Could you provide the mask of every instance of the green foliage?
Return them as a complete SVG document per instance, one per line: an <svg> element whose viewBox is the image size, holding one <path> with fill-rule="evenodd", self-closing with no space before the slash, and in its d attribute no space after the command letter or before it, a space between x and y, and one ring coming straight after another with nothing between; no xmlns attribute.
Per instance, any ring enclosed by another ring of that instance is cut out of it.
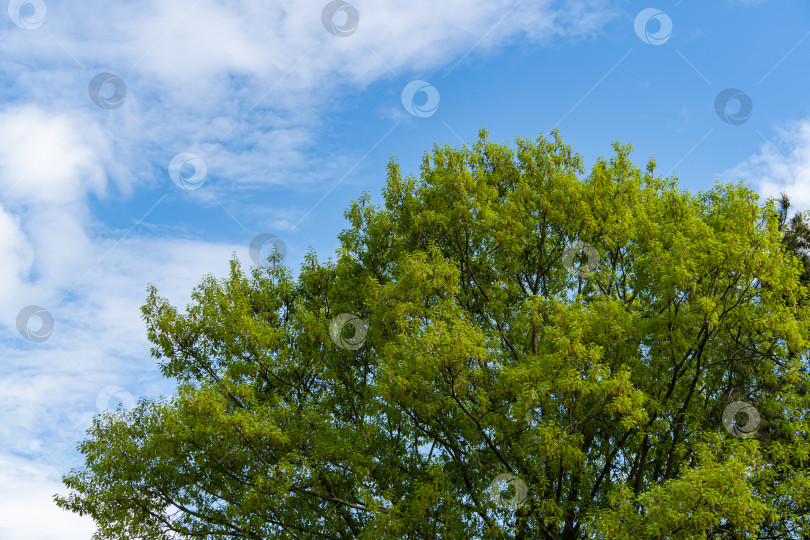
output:
<svg viewBox="0 0 810 540"><path fill-rule="evenodd" d="M86 464L63 478L72 494L55 497L61 507L94 517L100 528L95 538L510 539L690 539L797 538L809 526L810 476L808 469L808 291L796 242L787 242L773 199L764 204L743 184L719 184L697 196L678 189L676 180L655 177L652 158L644 173L630 161L630 145L614 144L615 156L598 161L587 177L579 156L559 139L516 140L516 149L490 142L483 128L473 148L436 147L424 156L419 177L403 177L394 158L389 164L384 209L370 204L368 192L350 206L338 261L321 265L310 252L296 280L286 268L255 267L247 277L234 258L229 279L205 278L182 315L151 287L143 313L163 374L178 381L177 395L159 401L141 400L135 409L98 415L80 447ZM356 351L340 347L329 337L329 322L342 313L357 314L369 328L365 341ZM762 415L753 437L736 437L723 428L722 413L732 401L747 401ZM565 248L579 240L596 248L599 261L593 274L571 273L564 265ZM516 505L497 505L489 485L501 473L515 474L528 488L526 500L515 501L516 487L500 495Z"/></svg>
<svg viewBox="0 0 810 540"><path fill-rule="evenodd" d="M803 284L810 284L810 226L805 220L806 216L803 212L798 212L788 219L788 215L791 204L787 195L783 193L778 200L779 204L778 217L779 228L783 233L783 244L797 256L802 263L803 271L800 278Z"/></svg>

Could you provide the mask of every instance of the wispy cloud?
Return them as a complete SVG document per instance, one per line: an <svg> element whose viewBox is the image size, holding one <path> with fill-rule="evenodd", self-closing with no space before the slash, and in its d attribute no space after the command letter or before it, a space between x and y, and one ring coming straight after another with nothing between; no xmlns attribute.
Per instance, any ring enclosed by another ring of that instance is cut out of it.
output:
<svg viewBox="0 0 810 540"><path fill-rule="evenodd" d="M19 540L43 540L47 538L63 538L71 540L88 540L95 530L92 519L68 513L51 504L44 504L55 493L61 491L61 484L57 480L60 471L52 467L40 464L34 465L25 459L1 455L0 463L0 538Z"/></svg>
<svg viewBox="0 0 810 540"><path fill-rule="evenodd" d="M757 153L722 174L722 178L735 181L741 179L753 184L763 197L777 197L783 192L787 194L796 210L810 210L810 117L799 121L791 121L776 129L776 136L771 140L762 135L764 140Z"/></svg>

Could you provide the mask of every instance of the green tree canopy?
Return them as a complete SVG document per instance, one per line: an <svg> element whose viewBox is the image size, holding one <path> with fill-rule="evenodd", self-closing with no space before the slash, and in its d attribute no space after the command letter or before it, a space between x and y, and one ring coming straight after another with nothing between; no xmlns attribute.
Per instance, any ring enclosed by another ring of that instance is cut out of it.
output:
<svg viewBox="0 0 810 540"><path fill-rule="evenodd" d="M788 245L774 200L764 202L742 183L722 184L695 195L678 189L676 179L656 177L652 158L643 172L630 161L631 146L614 143L615 156L598 160L587 176L581 160L559 137L516 140L516 148L491 142L483 129L473 147L436 146L424 155L419 176L403 177L393 157L388 166L383 208L371 204L368 192L350 205L337 262L319 263L311 250L296 279L287 267L254 267L247 276L234 256L228 279L205 278L182 314L151 287L142 312L164 376L178 380L176 396L140 400L136 408L99 414L79 447L86 463L62 478L70 493L54 497L61 507L95 518L98 538L481 539L798 538L810 528L810 489L808 429L808 290L795 246Z"/></svg>

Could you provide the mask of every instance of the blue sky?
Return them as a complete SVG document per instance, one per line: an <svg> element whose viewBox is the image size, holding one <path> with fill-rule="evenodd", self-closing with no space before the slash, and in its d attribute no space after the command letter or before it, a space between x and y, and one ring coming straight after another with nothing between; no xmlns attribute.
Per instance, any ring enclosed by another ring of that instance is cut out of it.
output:
<svg viewBox="0 0 810 540"><path fill-rule="evenodd" d="M188 0L93 3L13 0L0 18L0 305L0 538L90 538L92 522L57 509L51 500L63 472L82 463L74 447L99 409L171 392L173 383L160 378L139 314L149 282L181 309L205 273L224 277L232 253L249 266L249 242L260 233L276 234L287 246L286 263L296 270L311 245L322 261L334 256L346 206L366 189L380 203L387 161L395 155L404 173L417 172L422 153L436 144L471 144L484 126L494 141L513 144L515 137L534 138L556 127L590 167L598 156L610 155L612 140L631 144L640 167L654 154L661 175L677 174L684 189L709 189L716 180L743 180L766 197L786 190L799 210L810 209L810 3L786 0L664 1L654 4L626 0L580 1L450 0L437 6L428 0L400 3L356 0L341 6L324 1ZM206 174L200 185L185 189L171 178L168 167L178 153L196 156L180 174ZM22 332L16 323L27 306L41 306L54 321L37 340L39 318L25 316ZM429 95L423 91L403 103L403 90L414 81L425 81L437 106L415 116ZM329 32L321 16L330 5L337 8ZM718 109L715 102L724 92L737 95Z"/></svg>

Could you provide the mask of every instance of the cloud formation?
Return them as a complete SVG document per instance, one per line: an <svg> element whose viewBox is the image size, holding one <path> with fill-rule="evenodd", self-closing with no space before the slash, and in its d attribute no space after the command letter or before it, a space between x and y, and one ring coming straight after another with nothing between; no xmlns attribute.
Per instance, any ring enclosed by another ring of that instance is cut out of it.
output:
<svg viewBox="0 0 810 540"><path fill-rule="evenodd" d="M794 121L776 129L775 142L768 141L762 144L758 152L734 167L723 173L723 178L735 181L741 179L752 184L763 197L777 197L783 192L788 195L794 208L801 211L810 209L810 117L799 121Z"/></svg>

